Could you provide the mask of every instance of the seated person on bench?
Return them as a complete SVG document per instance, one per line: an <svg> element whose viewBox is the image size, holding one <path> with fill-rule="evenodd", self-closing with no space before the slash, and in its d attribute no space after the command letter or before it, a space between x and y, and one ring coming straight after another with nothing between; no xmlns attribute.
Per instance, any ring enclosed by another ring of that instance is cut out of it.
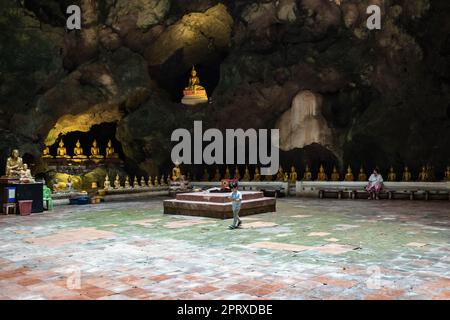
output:
<svg viewBox="0 0 450 320"><path fill-rule="evenodd" d="M383 186L383 179L381 175L380 173L379 175L378 169L374 169L373 173L372 174L369 178L369 182L367 186L366 185L366 190L369 194L369 198L367 198L371 200L374 199L374 195L377 200L379 200L379 192L382 190Z"/></svg>

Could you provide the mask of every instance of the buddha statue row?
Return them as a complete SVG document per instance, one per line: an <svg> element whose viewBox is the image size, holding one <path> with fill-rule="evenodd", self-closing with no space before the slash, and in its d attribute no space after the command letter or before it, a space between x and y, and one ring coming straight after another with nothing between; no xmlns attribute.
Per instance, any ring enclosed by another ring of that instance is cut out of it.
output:
<svg viewBox="0 0 450 320"><path fill-rule="evenodd" d="M104 182L104 189L107 190L115 189L119 189L126 188L124 189L137 188L145 188L162 186L166 186L170 181L166 181L165 177L163 174L160 179L157 175L155 178L150 177L146 180L143 176L140 180L135 176L132 184L129 177L127 175L125 178L124 186L122 186L120 175L116 175L115 179L112 186L110 180L109 175L106 175Z"/></svg>
<svg viewBox="0 0 450 320"><path fill-rule="evenodd" d="M105 157L108 159L117 159L118 155L115 151L110 139L105 150L105 156L101 154L101 153L96 140L93 141L90 151L90 156L86 156L79 140L76 143L75 147L73 151L73 156L69 155L62 139L61 139L59 143L57 150L56 159L67 159L84 160L89 159L104 159ZM54 157L50 154L50 150L48 146L46 146L43 151L42 158L45 159L53 159Z"/></svg>

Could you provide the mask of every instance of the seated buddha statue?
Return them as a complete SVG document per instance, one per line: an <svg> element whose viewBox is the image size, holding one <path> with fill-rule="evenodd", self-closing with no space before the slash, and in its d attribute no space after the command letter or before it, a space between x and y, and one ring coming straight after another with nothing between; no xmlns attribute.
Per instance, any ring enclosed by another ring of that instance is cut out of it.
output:
<svg viewBox="0 0 450 320"><path fill-rule="evenodd" d="M166 185L165 181L165 177L163 174L160 179L160 184L161 186L165 186Z"/></svg>
<svg viewBox="0 0 450 320"><path fill-rule="evenodd" d="M196 104L208 102L207 94L205 88L200 85L200 80L198 76L194 66L193 66L190 77L188 87L185 88L184 92L184 96L181 103L188 105L196 105Z"/></svg>
<svg viewBox="0 0 450 320"><path fill-rule="evenodd" d="M11 151L11 156L7 158L6 168L5 173L6 171L6 177L11 178L18 178L21 176L21 172L24 166L22 158L20 156L18 148Z"/></svg>
<svg viewBox="0 0 450 320"><path fill-rule="evenodd" d="M46 159L51 159L54 157L50 154L50 150L48 146L45 146L42 152L42 154L41 158Z"/></svg>
<svg viewBox="0 0 450 320"><path fill-rule="evenodd" d="M234 174L233 179L238 180L240 180L241 177L239 171L238 167L236 165L234 172Z"/></svg>
<svg viewBox="0 0 450 320"><path fill-rule="evenodd" d="M133 182L133 186L134 188L138 188L140 187L139 182L137 176L135 176Z"/></svg>
<svg viewBox="0 0 450 320"><path fill-rule="evenodd" d="M352 170L350 166L350 164L347 169L347 174L346 172L345 179L343 180L348 181L354 181L354 176L352 172Z"/></svg>
<svg viewBox="0 0 450 320"><path fill-rule="evenodd" d="M117 173L114 183L114 189L119 189L121 188L121 184L119 175Z"/></svg>
<svg viewBox="0 0 450 320"><path fill-rule="evenodd" d="M119 157L117 153L115 153L114 146L113 148L112 142L110 139L107 144L106 151L105 149L106 158L111 159L117 159Z"/></svg>
<svg viewBox="0 0 450 320"><path fill-rule="evenodd" d="M175 166L172 170L172 181L175 181L173 182L180 180L182 176L180 167L179 166L179 162L177 161L175 162ZM150 184L151 183L149 179L149 186Z"/></svg>
<svg viewBox="0 0 450 320"><path fill-rule="evenodd" d="M111 185L108 173L105 178L104 185L104 189L107 190L111 189Z"/></svg>
<svg viewBox="0 0 450 320"><path fill-rule="evenodd" d="M231 176L230 171L227 165L226 169L224 179L229 179L227 180L231 179Z"/></svg>
<svg viewBox="0 0 450 320"><path fill-rule="evenodd" d="M388 177L387 175L387 180L390 182L395 182L397 180L397 176L395 172L393 167L391 166L389 170Z"/></svg>
<svg viewBox="0 0 450 320"><path fill-rule="evenodd" d="M61 139L59 143L59 147L57 149L57 153L56 158L70 159L71 157L67 154L67 150L62 139Z"/></svg>
<svg viewBox="0 0 450 320"><path fill-rule="evenodd" d="M153 180L152 176L149 176L148 181L148 185L149 187L153 187L154 185L153 184Z"/></svg>
<svg viewBox="0 0 450 320"><path fill-rule="evenodd" d="M128 176L127 176L126 175L125 184L125 188L129 189L130 187L131 189L130 180Z"/></svg>
<svg viewBox="0 0 450 320"><path fill-rule="evenodd" d="M243 178L242 177L242 181L246 182L250 181L250 173L248 167L249 166L246 166Z"/></svg>
<svg viewBox="0 0 450 320"><path fill-rule="evenodd" d="M426 182L429 181L429 177L428 172L426 166L422 166L421 172L420 172L418 177L418 181L422 182Z"/></svg>
<svg viewBox="0 0 450 320"><path fill-rule="evenodd" d="M34 183L35 181L27 164L23 164L22 168L20 172L20 182L25 183Z"/></svg>
<svg viewBox="0 0 450 320"><path fill-rule="evenodd" d="M405 166L404 169L402 176L402 180L403 182L407 182L411 181L412 177L412 176L410 172L408 166Z"/></svg>
<svg viewBox="0 0 450 320"><path fill-rule="evenodd" d="M140 187L143 188L147 187L146 182L144 176L142 176L140 182Z"/></svg>
<svg viewBox="0 0 450 320"><path fill-rule="evenodd" d="M293 165L291 168L291 170L289 176L289 182L293 184L295 184L297 180L298 174L297 175L296 169Z"/></svg>
<svg viewBox="0 0 450 320"><path fill-rule="evenodd" d="M253 178L253 181L258 182L260 182L261 178L261 176L258 168L256 166Z"/></svg>
<svg viewBox="0 0 450 320"><path fill-rule="evenodd" d="M209 181L209 174L207 169L205 167L204 170L202 178L202 180L200 181L207 182Z"/></svg>
<svg viewBox="0 0 450 320"><path fill-rule="evenodd" d="M333 170L331 176L331 181L340 181L340 175L338 171L337 170L336 166L333 166Z"/></svg>
<svg viewBox="0 0 450 320"><path fill-rule="evenodd" d="M281 165L280 164L276 177L276 181L283 181L284 179L284 171Z"/></svg>
<svg viewBox="0 0 450 320"><path fill-rule="evenodd" d="M83 154L83 147L82 149L81 144L79 140L76 143L76 147L74 149L74 154L73 158L76 159L85 159L88 157Z"/></svg>
<svg viewBox="0 0 450 320"><path fill-rule="evenodd" d="M215 172L215 174L213 178L213 181L217 182L221 181L221 175L218 167L216 167Z"/></svg>
<svg viewBox="0 0 450 320"><path fill-rule="evenodd" d="M159 180L158 176L155 176L154 182L154 186L157 187L159 186Z"/></svg>
<svg viewBox="0 0 450 320"><path fill-rule="evenodd" d="M327 181L328 179L328 177L322 164L319 169L318 178L317 176L317 181Z"/></svg>
<svg viewBox="0 0 450 320"><path fill-rule="evenodd" d="M358 177L358 181L363 182L367 181L367 176L365 172L363 167L361 167L359 173Z"/></svg>
<svg viewBox="0 0 450 320"><path fill-rule="evenodd" d="M100 150L97 144L97 142L98 141L94 140L91 149L91 154L90 159L104 159L104 156L100 154Z"/></svg>
<svg viewBox="0 0 450 320"><path fill-rule="evenodd" d="M309 165L306 165L305 171L303 176L303 180L306 181L311 181L312 179L312 174L310 170Z"/></svg>
<svg viewBox="0 0 450 320"><path fill-rule="evenodd" d="M446 169L444 176L444 180L446 181L450 181L450 166L447 166Z"/></svg>

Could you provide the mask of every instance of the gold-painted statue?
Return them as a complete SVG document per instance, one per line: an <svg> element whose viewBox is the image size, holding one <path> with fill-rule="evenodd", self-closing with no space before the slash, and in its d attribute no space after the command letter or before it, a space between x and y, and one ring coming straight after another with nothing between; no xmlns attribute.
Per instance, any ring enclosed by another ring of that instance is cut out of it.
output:
<svg viewBox="0 0 450 320"><path fill-rule="evenodd" d="M152 176L149 176L148 179L148 185L149 187L153 187L154 186L153 181L153 180ZM173 179L172 181L174 181Z"/></svg>
<svg viewBox="0 0 450 320"><path fill-rule="evenodd" d="M104 185L104 189L107 190L111 189L111 184L108 173L105 178Z"/></svg>
<svg viewBox="0 0 450 320"><path fill-rule="evenodd" d="M129 189L130 187L131 189L130 180L128 176L127 176L126 175L125 184L125 188Z"/></svg>
<svg viewBox="0 0 450 320"><path fill-rule="evenodd" d="M412 176L410 171L409 170L408 166L405 166L404 169L402 177L402 181L404 182L408 182L412 180Z"/></svg>
<svg viewBox="0 0 450 320"><path fill-rule="evenodd" d="M204 182L208 182L209 180L209 174L207 168L204 168L203 176L202 177L202 181Z"/></svg>
<svg viewBox="0 0 450 320"><path fill-rule="evenodd" d="M59 143L59 147L57 149L57 153L56 158L61 158L70 159L71 157L67 154L67 150L62 139L61 139Z"/></svg>
<svg viewBox="0 0 450 320"><path fill-rule="evenodd" d="M367 181L367 176L365 172L363 167L361 166L358 177L358 181L363 182Z"/></svg>
<svg viewBox="0 0 450 320"><path fill-rule="evenodd" d="M250 181L251 177L250 179L250 173L247 165L245 168L245 170L244 175L242 179L242 181L246 182Z"/></svg>
<svg viewBox="0 0 450 320"><path fill-rule="evenodd" d="M114 183L114 189L119 189L121 188L121 184L119 175L117 173Z"/></svg>
<svg viewBox="0 0 450 320"><path fill-rule="evenodd" d="M387 177L389 182L395 182L397 180L397 176L395 172L393 167L391 166L389 170L389 172Z"/></svg>
<svg viewBox="0 0 450 320"><path fill-rule="evenodd" d="M91 154L90 158L93 159L103 159L104 157L104 156L100 154L100 150L97 144L97 142L98 141L94 140L91 149Z"/></svg>
<svg viewBox="0 0 450 320"><path fill-rule="evenodd" d="M306 165L305 170L303 177L303 180L306 181L311 181L312 179L312 174L310 170L309 165Z"/></svg>
<svg viewBox="0 0 450 320"><path fill-rule="evenodd" d="M289 175L286 171L284 175L284 180L283 181L285 182L289 182Z"/></svg>
<svg viewBox="0 0 450 320"><path fill-rule="evenodd" d="M189 81L188 87L185 88L184 92L184 96L181 102L186 105L195 105L200 103L204 103L208 102L208 99L206 91L204 87L200 85L200 81L194 66L191 71L191 75Z"/></svg>
<svg viewBox="0 0 450 320"><path fill-rule="evenodd" d="M160 186L159 185L159 180L158 176L155 176L154 185L156 187Z"/></svg>
<svg viewBox="0 0 450 320"><path fill-rule="evenodd" d="M175 181L173 182L180 180L182 176L181 170L179 166L179 162L177 161L175 162L175 166L172 170L172 181ZM151 183L151 178L149 181L149 186Z"/></svg>
<svg viewBox="0 0 450 320"><path fill-rule="evenodd" d="M259 169L260 168L256 167L254 172L253 181L258 182L262 181L261 180L261 176L259 170Z"/></svg>
<svg viewBox="0 0 450 320"><path fill-rule="evenodd" d="M204 90L204 87L201 86L199 77L197 75L197 71L196 71L194 66L193 66L191 71L191 75L189 81L188 88L187 86L186 90L191 90L195 91L200 90Z"/></svg>
<svg viewBox="0 0 450 320"><path fill-rule="evenodd" d="M276 181L283 181L284 179L284 171L281 165L280 164L276 177Z"/></svg>
<svg viewBox="0 0 450 320"><path fill-rule="evenodd" d="M42 154L41 158L46 159L53 159L53 157L50 153L50 150L48 146L45 146L42 152Z"/></svg>
<svg viewBox="0 0 450 320"><path fill-rule="evenodd" d="M354 181L354 176L352 172L351 166L349 165L347 169L347 174L346 172L345 179L343 180L348 181Z"/></svg>
<svg viewBox="0 0 450 320"><path fill-rule="evenodd" d="M111 158L117 159L119 157L117 153L115 153L114 146L113 148L112 142L110 139L107 144L106 151L105 149L106 158L113 159Z"/></svg>
<svg viewBox="0 0 450 320"><path fill-rule="evenodd" d="M20 182L25 183L34 183L35 181L27 164L23 164L22 168L20 172Z"/></svg>
<svg viewBox="0 0 450 320"><path fill-rule="evenodd" d="M450 166L447 166L446 169L444 176L444 180L446 181L450 181Z"/></svg>
<svg viewBox="0 0 450 320"><path fill-rule="evenodd" d="M161 186L165 186L166 185L165 181L165 177L166 176L162 175L160 180L160 184Z"/></svg>
<svg viewBox="0 0 450 320"><path fill-rule="evenodd" d="M146 177L142 176L140 181L140 185L142 189L143 188L147 187L146 183L145 178Z"/></svg>
<svg viewBox="0 0 450 320"><path fill-rule="evenodd" d="M138 188L140 187L139 182L137 176L134 177L133 186L134 188Z"/></svg>
<svg viewBox="0 0 450 320"><path fill-rule="evenodd" d="M418 177L418 181L422 182L426 182L429 181L429 174L427 169L426 166L422 166L421 172L420 172Z"/></svg>
<svg viewBox="0 0 450 320"><path fill-rule="evenodd" d="M335 181L340 181L340 175L336 167L337 166L333 166L333 169L331 177L331 181L337 182Z"/></svg>
<svg viewBox="0 0 450 320"><path fill-rule="evenodd" d="M233 179L236 180L240 180L241 177L239 171L238 167L236 165L234 172L234 174Z"/></svg>
<svg viewBox="0 0 450 320"><path fill-rule="evenodd" d="M217 166L215 170L215 174L213 180L213 181L217 182L221 181L221 175L218 167Z"/></svg>
<svg viewBox="0 0 450 320"><path fill-rule="evenodd" d="M11 153L11 156L7 158L6 168L5 173L6 171L6 177L11 178L20 178L21 173L21 169L22 171L24 165L18 149L14 149Z"/></svg>
<svg viewBox="0 0 450 320"><path fill-rule="evenodd" d="M295 184L297 180L298 175L296 171L296 168L293 166L291 166L291 170L289 176L289 181L291 184Z"/></svg>
<svg viewBox="0 0 450 320"><path fill-rule="evenodd" d="M230 171L227 165L226 169L224 179L228 179L227 180L231 179L231 176Z"/></svg>
<svg viewBox="0 0 450 320"><path fill-rule="evenodd" d="M328 177L323 166L324 165L320 165L319 172L317 177L317 181L327 181L328 179Z"/></svg>
<svg viewBox="0 0 450 320"><path fill-rule="evenodd" d="M85 159L88 157L83 154L83 147L82 149L81 144L79 140L76 143L76 147L74 149L74 154L73 158L76 159Z"/></svg>

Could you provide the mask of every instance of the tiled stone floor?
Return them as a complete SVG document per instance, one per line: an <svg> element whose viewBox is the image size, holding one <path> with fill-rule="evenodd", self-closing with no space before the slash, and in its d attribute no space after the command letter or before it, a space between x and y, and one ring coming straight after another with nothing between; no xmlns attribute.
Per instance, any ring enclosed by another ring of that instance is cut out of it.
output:
<svg viewBox="0 0 450 320"><path fill-rule="evenodd" d="M26 217L12 216L0 216L0 299L450 299L450 202L311 200L290 198L278 200L278 212L244 217L244 229L228 230L229 221L177 216L164 216L162 212L162 199L154 199L144 202L110 203L94 206L72 207L59 207L53 212Z"/></svg>

